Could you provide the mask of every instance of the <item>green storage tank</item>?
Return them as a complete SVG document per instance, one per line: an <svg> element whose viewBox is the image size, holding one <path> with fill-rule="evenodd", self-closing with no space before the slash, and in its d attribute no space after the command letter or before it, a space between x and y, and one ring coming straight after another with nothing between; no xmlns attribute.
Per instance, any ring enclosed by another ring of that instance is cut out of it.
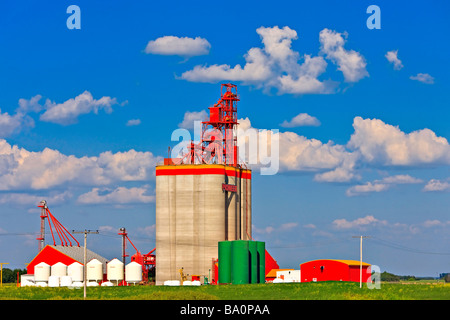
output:
<svg viewBox="0 0 450 320"><path fill-rule="evenodd" d="M222 241L218 243L218 255L219 259L218 264L218 283L221 284L227 284L231 283L231 247L232 243L229 241Z"/></svg>
<svg viewBox="0 0 450 320"><path fill-rule="evenodd" d="M265 283L265 243L260 241L238 240L232 241L222 241L218 243L218 255L219 259L218 264L218 284L238 284L261 283Z"/></svg>
<svg viewBox="0 0 450 320"><path fill-rule="evenodd" d="M258 283L265 283L265 242L257 241L257 246L258 264L257 268L258 278Z"/></svg>
<svg viewBox="0 0 450 320"><path fill-rule="evenodd" d="M231 250L231 284L249 284L249 241L243 240L236 240L232 241Z"/></svg>
<svg viewBox="0 0 450 320"><path fill-rule="evenodd" d="M249 277L250 283L258 283L258 265L257 244L255 241L249 241Z"/></svg>

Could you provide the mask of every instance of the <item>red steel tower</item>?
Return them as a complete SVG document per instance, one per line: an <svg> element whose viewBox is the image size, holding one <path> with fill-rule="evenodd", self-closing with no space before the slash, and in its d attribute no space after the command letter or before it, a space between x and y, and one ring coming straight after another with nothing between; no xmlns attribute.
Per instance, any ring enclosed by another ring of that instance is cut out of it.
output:
<svg viewBox="0 0 450 320"><path fill-rule="evenodd" d="M237 167L239 166L239 159L237 143L236 128L238 124L237 119L237 103L239 99L237 92L237 86L228 82L227 84L221 84L221 98L211 107L209 107L209 120L202 122L201 142L197 144L191 141L188 147L188 152L178 159L171 158L165 160L165 164L222 164Z"/></svg>

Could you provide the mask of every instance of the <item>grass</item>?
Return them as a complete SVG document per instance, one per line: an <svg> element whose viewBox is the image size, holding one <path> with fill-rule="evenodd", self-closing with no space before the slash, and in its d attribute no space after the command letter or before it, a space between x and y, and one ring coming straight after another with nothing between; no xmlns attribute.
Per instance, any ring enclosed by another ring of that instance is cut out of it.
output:
<svg viewBox="0 0 450 320"><path fill-rule="evenodd" d="M139 286L119 287L87 287L87 299L92 300L382 300L450 300L450 284L435 281L426 283L420 282L381 283L380 289L369 289L364 283L361 289L359 283L341 282L300 283L272 284L226 285L215 286L207 285L196 287ZM0 299L5 300L83 300L83 289L66 288L19 287L4 284L0 289Z"/></svg>

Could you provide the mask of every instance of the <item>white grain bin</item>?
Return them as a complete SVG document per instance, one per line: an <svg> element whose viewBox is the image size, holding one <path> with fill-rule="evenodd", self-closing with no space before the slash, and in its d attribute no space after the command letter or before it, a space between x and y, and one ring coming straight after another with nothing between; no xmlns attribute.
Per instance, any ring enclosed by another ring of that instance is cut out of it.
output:
<svg viewBox="0 0 450 320"><path fill-rule="evenodd" d="M40 264L35 265L34 270L35 282L47 282L49 278L50 274L50 265L44 262L38 263Z"/></svg>
<svg viewBox="0 0 450 320"><path fill-rule="evenodd" d="M28 274L22 274L20 277L20 283L21 287L31 286L35 286L36 284L35 285L34 275Z"/></svg>
<svg viewBox="0 0 450 320"><path fill-rule="evenodd" d="M72 278L69 276L64 276L60 277L60 286L63 287L68 287L72 286Z"/></svg>
<svg viewBox="0 0 450 320"><path fill-rule="evenodd" d="M118 282L123 280L124 278L124 263L119 260L115 258L116 259L114 259L107 263L107 278L110 282L112 280Z"/></svg>
<svg viewBox="0 0 450 320"><path fill-rule="evenodd" d="M131 283L138 283L143 280L142 279L142 265L134 261L131 262L125 266L125 278L126 282Z"/></svg>
<svg viewBox="0 0 450 320"><path fill-rule="evenodd" d="M83 271L84 273L84 268L82 264L78 262L74 262L68 266L67 269L67 275L71 277L73 282L81 282L84 280L84 276Z"/></svg>
<svg viewBox="0 0 450 320"><path fill-rule="evenodd" d="M60 285L60 278L59 276L55 276L51 275L50 277L49 275L48 282L48 287L59 287Z"/></svg>
<svg viewBox="0 0 450 320"><path fill-rule="evenodd" d="M99 281L103 280L103 268L102 264L99 260L95 259L90 260L86 265L87 267L86 271L87 275L86 274L87 281Z"/></svg>
<svg viewBox="0 0 450 320"><path fill-rule="evenodd" d="M51 266L51 275L54 276L62 277L67 275L67 265L61 262L57 262Z"/></svg>

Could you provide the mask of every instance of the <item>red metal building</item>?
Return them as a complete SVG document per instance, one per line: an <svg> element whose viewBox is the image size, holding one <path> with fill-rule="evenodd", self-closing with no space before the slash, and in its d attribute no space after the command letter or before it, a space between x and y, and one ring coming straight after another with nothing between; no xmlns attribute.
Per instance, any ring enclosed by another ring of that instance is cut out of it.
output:
<svg viewBox="0 0 450 320"><path fill-rule="evenodd" d="M59 262L60 262L68 266L74 262L78 262L84 265L84 248L75 246L47 245L30 261L30 262L27 266L27 274L34 274L34 268L38 263L44 262L51 266ZM106 267L107 259L87 249L86 257L88 262L94 258L100 261L103 265L103 273L106 274Z"/></svg>
<svg viewBox="0 0 450 320"><path fill-rule="evenodd" d="M315 260L304 263L300 265L301 277L301 282L322 281L349 281L360 282L360 261L352 260L334 260L324 259L322 260ZM366 282L371 275L371 271L370 264L362 262L362 282Z"/></svg>

